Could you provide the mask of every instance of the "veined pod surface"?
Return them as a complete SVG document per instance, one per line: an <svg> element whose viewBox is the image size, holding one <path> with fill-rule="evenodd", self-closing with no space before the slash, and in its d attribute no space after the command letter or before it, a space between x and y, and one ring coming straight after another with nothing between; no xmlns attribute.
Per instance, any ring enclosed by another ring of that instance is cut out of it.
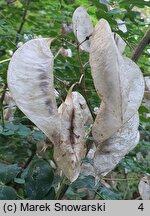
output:
<svg viewBox="0 0 150 216"><path fill-rule="evenodd" d="M144 99L145 105L150 111L150 77L149 76L145 76L147 77L144 77L145 82L145 86Z"/></svg>
<svg viewBox="0 0 150 216"><path fill-rule="evenodd" d="M95 164L96 172L101 175L105 175L115 167L115 166L138 142L139 137L138 128L139 121L137 112L142 100L144 92L144 83L142 74L140 70L136 64L131 60L127 58L122 56L117 45L115 41L109 25L107 21L102 18L96 26L92 35L91 42L90 62L91 66L93 80L98 94L102 100L98 114L94 123L92 131L94 140L97 147L95 155Z"/></svg>
<svg viewBox="0 0 150 216"><path fill-rule="evenodd" d="M52 53L50 49L50 44L53 39L47 39L41 38L39 39L34 39L27 42L16 51L13 56L9 65L8 72L8 86L17 105L24 114L38 127L44 132L53 143L59 142L60 126L59 118L54 91L53 76L53 64L54 58Z"/></svg>
<svg viewBox="0 0 150 216"><path fill-rule="evenodd" d="M77 92L72 92L72 87L69 91L64 103L57 110L55 91L53 81L53 64L54 58L49 47L52 39L35 39L26 43L17 50L13 56L8 69L8 86L17 105L32 122L45 133L50 140L54 145L54 158L58 166L68 178L72 182L77 178L80 172L82 160L85 157L86 151L85 141L86 137L86 129L85 124L92 124L93 120L91 114L84 98Z"/></svg>
<svg viewBox="0 0 150 216"><path fill-rule="evenodd" d="M81 43L83 44L80 47L87 52L90 52L90 43L91 39L90 38L83 42L86 38L87 37L91 35L93 31L93 25L91 19L89 15L84 7L80 6L75 10L72 18L73 28L74 33L77 38L80 44Z"/></svg>
<svg viewBox="0 0 150 216"><path fill-rule="evenodd" d="M115 33L114 36L115 41L118 48L121 54L123 53L126 47L126 45L125 41L120 37L121 36ZM128 32L127 31L126 25L122 22L124 21L118 20L117 21L118 25L118 29L122 31L124 33Z"/></svg>
<svg viewBox="0 0 150 216"><path fill-rule="evenodd" d="M61 141L60 145L55 145L54 148L54 158L56 161L60 169L62 169L64 173L68 178L72 182L76 180L79 175L81 168L82 159L85 157L86 151L86 144L85 146L86 138L86 133L85 124L91 124L93 120L92 119L90 112L85 101L85 100L80 93L76 92L69 91L67 96L65 102L61 104L58 110L60 116L61 126Z"/></svg>

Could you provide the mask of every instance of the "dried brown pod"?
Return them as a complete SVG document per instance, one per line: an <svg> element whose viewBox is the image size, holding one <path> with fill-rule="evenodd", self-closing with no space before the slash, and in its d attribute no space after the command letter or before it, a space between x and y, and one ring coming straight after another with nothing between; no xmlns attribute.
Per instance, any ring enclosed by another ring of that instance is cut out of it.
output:
<svg viewBox="0 0 150 216"><path fill-rule="evenodd" d="M91 124L93 120L92 119L91 115L84 98L83 98L81 94L77 92L72 92L71 89L68 93L68 94L64 103L62 103L58 110L59 112L61 124L61 135L60 139L61 141L59 145L55 145L54 148L54 157L60 169L62 169L65 175L72 181L76 180L79 175L81 168L82 159L85 157L86 151L86 144L85 146L86 138L86 133L85 124Z"/></svg>

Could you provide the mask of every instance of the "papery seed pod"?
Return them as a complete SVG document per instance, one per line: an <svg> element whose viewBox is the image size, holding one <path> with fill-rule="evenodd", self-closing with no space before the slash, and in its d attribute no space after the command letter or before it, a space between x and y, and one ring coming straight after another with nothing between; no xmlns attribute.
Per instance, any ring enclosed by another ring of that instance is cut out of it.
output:
<svg viewBox="0 0 150 216"><path fill-rule="evenodd" d="M34 39L27 42L18 49L14 54L9 65L8 72L8 85L14 99L17 105L28 118L47 135L50 140L54 143L59 142L59 138L60 128L59 118L57 110L56 100L54 91L53 78L53 64L54 58L49 48L50 44L53 39L45 39L42 38L38 39Z"/></svg>
<svg viewBox="0 0 150 216"><path fill-rule="evenodd" d="M73 29L72 24L68 24L64 23L62 25L61 34L63 35L67 35L71 33L72 31L73 33Z"/></svg>
<svg viewBox="0 0 150 216"><path fill-rule="evenodd" d="M64 49L62 46L59 50L60 54L65 57L72 57L72 50L70 49Z"/></svg>
<svg viewBox="0 0 150 216"><path fill-rule="evenodd" d="M93 25L91 19L86 10L84 7L80 6L75 10L72 18L73 28L74 33L77 38L80 44L81 43L83 44L80 47L87 52L90 52L90 39L89 35L90 37L93 31ZM87 41L86 39L87 37Z"/></svg>
<svg viewBox="0 0 150 216"><path fill-rule="evenodd" d="M61 125L61 141L60 145L55 145L54 148L54 158L58 165L60 169L62 169L65 175L72 182L76 180L80 172L81 168L81 164L82 160L85 156L86 152L85 140L86 133L85 124L88 123L92 124L92 118L89 110L87 106L84 98L77 92L73 92L69 91L69 92L64 103L62 103L58 110L60 115Z"/></svg>
<svg viewBox="0 0 150 216"><path fill-rule="evenodd" d="M121 54L124 52L126 45L125 41L117 34L115 32L114 37L115 41L118 48ZM119 30L120 30L124 33L128 32L127 31L126 25L125 25L123 21L119 20L117 20Z"/></svg>
<svg viewBox="0 0 150 216"><path fill-rule="evenodd" d="M138 187L139 192L142 199L143 200L150 200L150 180L149 176L144 176L140 181Z"/></svg>
<svg viewBox="0 0 150 216"><path fill-rule="evenodd" d="M139 139L138 126L139 123L137 111L141 103L144 91L144 83L141 71L135 63L131 60L127 58L122 56L116 44L111 30L107 21L102 18L96 26L91 39L91 46L90 61L92 73L93 80L98 94L102 100L98 114L94 123L92 131L94 140L97 148L94 161L97 175L105 175L114 168L117 163L137 144Z"/></svg>
<svg viewBox="0 0 150 216"><path fill-rule="evenodd" d="M145 76L147 77L144 77L145 82L145 86L144 99L145 105L149 110L150 108L150 77L149 76Z"/></svg>
<svg viewBox="0 0 150 216"><path fill-rule="evenodd" d="M104 176L113 169L126 154L130 151L138 144L139 140L139 131L138 133L139 120L138 113L137 113L128 121L116 132L110 138L106 140L100 145L98 145L95 154L94 160L94 164L95 170L97 175L101 175Z"/></svg>

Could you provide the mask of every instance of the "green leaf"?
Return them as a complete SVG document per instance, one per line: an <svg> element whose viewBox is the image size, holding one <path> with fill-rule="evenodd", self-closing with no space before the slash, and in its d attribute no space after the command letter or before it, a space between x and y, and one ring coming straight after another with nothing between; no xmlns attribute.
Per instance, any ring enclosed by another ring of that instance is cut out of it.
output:
<svg viewBox="0 0 150 216"><path fill-rule="evenodd" d="M119 9L112 9L114 10L110 10L106 13L111 14L119 14L123 13L123 11Z"/></svg>
<svg viewBox="0 0 150 216"><path fill-rule="evenodd" d="M0 135L3 131L3 128L0 124Z"/></svg>
<svg viewBox="0 0 150 216"><path fill-rule="evenodd" d="M93 176L89 176L85 177L81 177L76 180L76 181L71 184L71 187L74 188L81 188L85 187L89 189L93 189L95 186L95 180Z"/></svg>
<svg viewBox="0 0 150 216"><path fill-rule="evenodd" d="M55 200L56 199L56 195L54 187L52 187L48 193L49 194L45 194L47 195L41 199L45 200Z"/></svg>
<svg viewBox="0 0 150 216"><path fill-rule="evenodd" d="M150 118L149 117L147 118L141 115L140 116L140 121L145 123L149 123L150 122Z"/></svg>
<svg viewBox="0 0 150 216"><path fill-rule="evenodd" d="M0 22L0 26L4 25L5 24L5 20L1 19Z"/></svg>
<svg viewBox="0 0 150 216"><path fill-rule="evenodd" d="M140 114L143 113L141 114L145 113L149 113L149 109L142 105L141 105L138 111L139 111Z"/></svg>
<svg viewBox="0 0 150 216"><path fill-rule="evenodd" d="M99 1L98 3L98 0L93 0L92 2L94 3L96 7L104 11L108 11L107 4L105 3L103 2L105 1L101 2Z"/></svg>
<svg viewBox="0 0 150 216"><path fill-rule="evenodd" d="M108 0L99 0L99 2L106 5L110 4L110 1Z"/></svg>
<svg viewBox="0 0 150 216"><path fill-rule="evenodd" d="M118 3L123 4L128 4L126 5L131 4L132 4L136 6L140 5L138 6L140 6L144 5L143 6L147 5L145 6L150 6L150 2L143 0L123 0Z"/></svg>
<svg viewBox="0 0 150 216"><path fill-rule="evenodd" d="M0 185L0 200L15 200L17 195L16 196L16 191L11 187L3 185Z"/></svg>
<svg viewBox="0 0 150 216"><path fill-rule="evenodd" d="M19 128L18 129L17 134L21 136L27 136L31 135L31 130L27 127L22 124L19 124Z"/></svg>
<svg viewBox="0 0 150 216"><path fill-rule="evenodd" d="M98 193L100 197L101 198L102 198L106 200L120 200L121 198L121 194L113 192L113 191L108 188L104 187L101 187L99 192Z"/></svg>
<svg viewBox="0 0 150 216"><path fill-rule="evenodd" d="M40 140L44 140L45 136L43 133L44 132L38 131L34 131L32 134L32 136L35 140L40 141Z"/></svg>
<svg viewBox="0 0 150 216"><path fill-rule="evenodd" d="M4 164L0 163L0 181L6 184L7 183L11 182L17 175L20 171L22 169L20 168L19 168L17 164L9 165Z"/></svg>
<svg viewBox="0 0 150 216"><path fill-rule="evenodd" d="M25 184L25 180L21 178L15 178L14 181L15 183L20 184Z"/></svg>
<svg viewBox="0 0 150 216"><path fill-rule="evenodd" d="M81 200L81 199L78 193L75 193L73 189L72 189L70 186L66 192L66 195L69 200Z"/></svg>
<svg viewBox="0 0 150 216"><path fill-rule="evenodd" d="M99 19L103 18L107 20L111 25L116 25L117 23L116 22L112 17L112 15L107 13L100 9L96 12L97 19L98 18Z"/></svg>
<svg viewBox="0 0 150 216"><path fill-rule="evenodd" d="M6 136L14 135L16 132L19 126L12 123L13 122L9 122L5 124L5 127L4 130L0 133Z"/></svg>
<svg viewBox="0 0 150 216"><path fill-rule="evenodd" d="M29 199L37 199L37 200L41 199L45 196L47 195L50 190L52 185L53 179L54 177L52 169L47 161L46 161L39 159L34 161L29 169L26 180L26 189L27 195Z"/></svg>

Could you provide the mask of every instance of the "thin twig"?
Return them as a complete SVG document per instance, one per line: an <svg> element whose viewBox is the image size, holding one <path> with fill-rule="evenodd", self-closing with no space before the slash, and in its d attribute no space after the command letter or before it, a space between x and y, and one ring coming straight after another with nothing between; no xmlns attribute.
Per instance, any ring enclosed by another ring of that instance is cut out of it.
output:
<svg viewBox="0 0 150 216"><path fill-rule="evenodd" d="M118 178L110 178L105 177L101 178L104 180L115 181L140 181L141 177L139 178L126 178L122 179Z"/></svg>
<svg viewBox="0 0 150 216"><path fill-rule="evenodd" d="M2 60L1 59L0 64L7 62L11 60L11 58L9 58L7 59Z"/></svg>
<svg viewBox="0 0 150 216"><path fill-rule="evenodd" d="M60 79L60 78L55 75L54 78L66 86L70 85L69 84L69 82L65 80Z"/></svg>
<svg viewBox="0 0 150 216"><path fill-rule="evenodd" d="M19 39L18 35L20 34L23 28L26 21L27 14L30 2L30 0L27 0L26 3L26 4L23 14L22 18L22 22L21 22L19 27L17 31L17 34L15 43L17 44Z"/></svg>
<svg viewBox="0 0 150 216"><path fill-rule="evenodd" d="M63 38L57 38L57 40L63 42L67 43L72 46L76 48L77 48L77 45L72 43L69 41Z"/></svg>
<svg viewBox="0 0 150 216"><path fill-rule="evenodd" d="M24 200L24 198L18 194L17 193L17 198L20 200Z"/></svg>
<svg viewBox="0 0 150 216"><path fill-rule="evenodd" d="M124 192L123 196L123 200L125 200L126 196L127 195L129 191L129 186L128 175L129 174L125 173L125 177L127 186L126 190Z"/></svg>
<svg viewBox="0 0 150 216"><path fill-rule="evenodd" d="M68 178L64 177L61 184L59 189L56 195L56 200L61 200L65 194L69 186L69 184L66 184L68 180L66 179Z"/></svg>
<svg viewBox="0 0 150 216"><path fill-rule="evenodd" d="M0 105L2 105L5 97L5 93L7 88L7 84L6 82L3 88L2 94L0 100Z"/></svg>
<svg viewBox="0 0 150 216"><path fill-rule="evenodd" d="M91 34L85 38L82 42L78 44L78 47L82 45L85 41L89 40L89 38L93 35Z"/></svg>
<svg viewBox="0 0 150 216"><path fill-rule="evenodd" d="M131 59L136 62L137 62L139 58L143 52L143 51L145 48L150 42L150 26L147 31L139 44L134 51L132 55L132 58Z"/></svg>
<svg viewBox="0 0 150 216"><path fill-rule="evenodd" d="M150 72L146 72L148 73L143 73L143 75L144 77L149 76L150 76Z"/></svg>
<svg viewBox="0 0 150 216"><path fill-rule="evenodd" d="M36 150L32 151L32 154L31 155L23 166L22 168L25 169L27 168L36 154Z"/></svg>
<svg viewBox="0 0 150 216"><path fill-rule="evenodd" d="M90 111L93 118L94 120L95 118L95 116L87 99L86 93L85 78L85 72L84 65L82 61L80 53L80 48L78 44L77 49L77 55L81 68L81 76L82 74L81 87L82 93L85 99ZM81 42L80 44L82 44Z"/></svg>
<svg viewBox="0 0 150 216"><path fill-rule="evenodd" d="M5 95L7 87L7 83L6 82L3 88L2 94L0 100L1 116L2 126L4 130L5 125L4 120L3 107L3 102L5 98Z"/></svg>

